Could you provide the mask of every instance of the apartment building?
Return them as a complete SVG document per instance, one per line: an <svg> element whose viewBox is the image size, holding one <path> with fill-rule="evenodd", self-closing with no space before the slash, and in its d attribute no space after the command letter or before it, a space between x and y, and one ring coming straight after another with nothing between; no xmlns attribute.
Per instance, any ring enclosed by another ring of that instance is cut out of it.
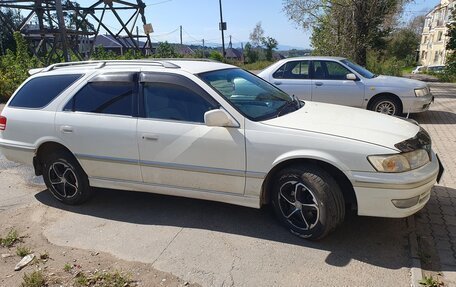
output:
<svg viewBox="0 0 456 287"><path fill-rule="evenodd" d="M441 3L434 7L426 16L420 46L420 62L422 66L439 65L443 65L445 64L447 52L445 47L447 40L447 23L450 21L451 11L456 8L456 0L441 0Z"/></svg>

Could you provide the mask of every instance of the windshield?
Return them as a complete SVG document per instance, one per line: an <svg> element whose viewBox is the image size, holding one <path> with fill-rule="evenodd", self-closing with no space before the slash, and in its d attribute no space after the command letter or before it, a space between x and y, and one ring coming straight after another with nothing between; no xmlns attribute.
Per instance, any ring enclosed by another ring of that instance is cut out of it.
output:
<svg viewBox="0 0 456 287"><path fill-rule="evenodd" d="M213 71L200 74L200 78L208 84L227 100L233 106L245 116L250 119L255 121L259 121L277 117L296 110L303 105L297 100L263 80L241 69L229 69Z"/></svg>
<svg viewBox="0 0 456 287"><path fill-rule="evenodd" d="M376 75L363 67L357 64L353 63L346 59L340 61L349 67L354 70L362 76L369 79L376 77L378 75Z"/></svg>

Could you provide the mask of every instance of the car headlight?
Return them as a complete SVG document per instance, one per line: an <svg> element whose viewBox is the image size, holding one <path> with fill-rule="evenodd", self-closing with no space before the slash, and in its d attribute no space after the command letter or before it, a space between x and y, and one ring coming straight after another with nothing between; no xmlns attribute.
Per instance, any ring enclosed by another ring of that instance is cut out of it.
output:
<svg viewBox="0 0 456 287"><path fill-rule="evenodd" d="M426 86L425 88L421 88L413 90L415 91L415 96L417 97L421 97L425 96L429 94L429 90Z"/></svg>
<svg viewBox="0 0 456 287"><path fill-rule="evenodd" d="M392 155L376 155L368 156L368 160L372 165L378 172L393 173L398 173L416 169L424 165L430 161L429 155L427 151L423 149L419 149L414 151L405 153L401 153Z"/></svg>

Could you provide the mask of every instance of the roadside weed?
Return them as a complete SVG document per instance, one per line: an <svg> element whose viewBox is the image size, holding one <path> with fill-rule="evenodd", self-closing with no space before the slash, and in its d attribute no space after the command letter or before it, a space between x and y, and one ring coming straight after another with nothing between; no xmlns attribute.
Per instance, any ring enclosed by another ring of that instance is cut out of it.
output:
<svg viewBox="0 0 456 287"><path fill-rule="evenodd" d="M79 273L76 278L75 282L75 286L86 286L109 287L118 287L133 286L137 285L132 281L128 275L121 274L118 270L114 272L96 272L93 274L89 274L87 275L83 273Z"/></svg>
<svg viewBox="0 0 456 287"><path fill-rule="evenodd" d="M69 272L72 270L73 266L71 265L72 264L66 263L63 268L64 271Z"/></svg>
<svg viewBox="0 0 456 287"><path fill-rule="evenodd" d="M5 238L0 238L0 245L5 247L9 247L13 246L16 242L20 241L20 239L18 233L15 229L11 229Z"/></svg>
<svg viewBox="0 0 456 287"><path fill-rule="evenodd" d="M46 286L46 284L44 276L42 272L40 271L35 271L30 274L30 275L26 273L23 277L23 281L20 286L23 287L39 287Z"/></svg>
<svg viewBox="0 0 456 287"><path fill-rule="evenodd" d="M19 257L23 257L31 253L31 249L25 246L18 246L16 249L16 253Z"/></svg>
<svg viewBox="0 0 456 287"><path fill-rule="evenodd" d="M421 281L420 279L419 284L424 286L425 287L439 287L444 286L444 283L439 280L437 279L439 278L433 278L432 274L431 276L425 276Z"/></svg>

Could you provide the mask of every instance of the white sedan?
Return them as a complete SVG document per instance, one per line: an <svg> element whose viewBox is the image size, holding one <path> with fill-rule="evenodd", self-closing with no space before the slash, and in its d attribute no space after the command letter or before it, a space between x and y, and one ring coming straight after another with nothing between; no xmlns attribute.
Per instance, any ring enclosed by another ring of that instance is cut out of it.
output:
<svg viewBox="0 0 456 287"><path fill-rule="evenodd" d="M336 57L309 57L286 58L273 64L258 74L262 78L272 83L289 94L303 100L331 103L367 109L391 115L399 115L427 111L433 99L429 86L424 82L400 77L377 75L358 65L344 58Z"/></svg>
<svg viewBox="0 0 456 287"><path fill-rule="evenodd" d="M432 149L430 137L420 126L399 118L343 106L296 100L267 82L239 68L221 63L194 61L107 61L60 64L32 71L34 75L27 79L11 98L0 115L0 150L8 159L33 165L36 175L42 175L49 190L56 199L67 204L80 204L90 198L96 187L158 193L217 201L257 208L270 203L280 220L291 232L304 238L317 239L324 237L343 222L346 210L354 210L360 215L387 217L406 217L422 209L430 197L431 188L444 171Z"/></svg>

